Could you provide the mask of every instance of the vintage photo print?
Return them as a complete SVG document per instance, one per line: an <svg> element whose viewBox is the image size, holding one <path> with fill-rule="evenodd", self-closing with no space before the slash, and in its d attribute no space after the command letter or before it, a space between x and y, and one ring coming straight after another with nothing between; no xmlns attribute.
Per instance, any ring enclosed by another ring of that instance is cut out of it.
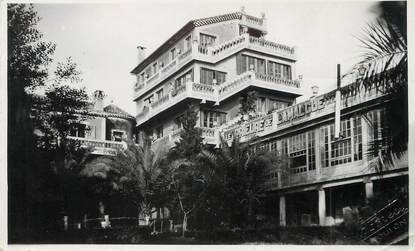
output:
<svg viewBox="0 0 415 251"><path fill-rule="evenodd" d="M317 245L335 245L380 248L387 245L410 249L409 201L410 125L408 98L408 3L404 1L200 1L177 1L79 2L3 2L4 40L2 47L2 124L4 129L4 216L5 248L31 250L55 247L44 244L63 245L81 244L88 248L117 244L142 245L249 245L275 247L294 245L311 248Z"/></svg>

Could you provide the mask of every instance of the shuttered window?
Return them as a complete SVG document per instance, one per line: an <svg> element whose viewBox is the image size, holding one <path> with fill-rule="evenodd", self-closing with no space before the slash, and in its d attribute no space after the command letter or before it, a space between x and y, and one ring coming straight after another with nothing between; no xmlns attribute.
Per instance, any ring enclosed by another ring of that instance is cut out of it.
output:
<svg viewBox="0 0 415 251"><path fill-rule="evenodd" d="M265 60L263 59L258 58L244 55L243 54L239 54L236 59L237 61L237 73L238 75L243 73L249 70L253 67L253 70L258 73L264 74L266 73Z"/></svg>
<svg viewBox="0 0 415 251"><path fill-rule="evenodd" d="M222 83L226 81L226 73L208 69L204 68L201 68L200 77L200 83L212 85L213 83L213 79L217 79L216 80L218 84Z"/></svg>

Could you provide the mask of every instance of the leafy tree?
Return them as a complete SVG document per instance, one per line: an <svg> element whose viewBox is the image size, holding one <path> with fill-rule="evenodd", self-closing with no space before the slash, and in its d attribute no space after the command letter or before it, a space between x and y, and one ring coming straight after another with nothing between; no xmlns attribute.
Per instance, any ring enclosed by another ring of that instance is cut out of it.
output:
<svg viewBox="0 0 415 251"><path fill-rule="evenodd" d="M58 65L53 77L49 75L52 57L56 47L55 43L43 41L42 33L36 28L40 18L32 5L20 4L7 4L8 21L8 132L8 169L9 199L9 240L13 242L23 238L30 238L29 232L36 228L40 227L43 211L51 209L43 202L46 198L42 190L56 177L50 168L50 154L42 149L37 148L37 140L33 132L37 125L37 108L41 106L37 104L38 99L35 92L51 83L58 84L68 81L79 80L76 65L69 61ZM48 193L56 196L58 193Z"/></svg>
<svg viewBox="0 0 415 251"><path fill-rule="evenodd" d="M46 80L48 71L47 67L52 60L51 56L55 49L54 44L41 41L42 34L36 28L39 18L32 5L14 4L9 4L7 8L8 20L8 129L8 161L9 165L8 172L9 198L13 197L15 199L9 201L9 235L13 240L17 230L30 228L32 224L29 220L32 214L30 208L33 196L32 192L35 190L36 172L32 167L34 152L34 144L33 129L29 115L30 110L31 98L26 92L26 89L41 85Z"/></svg>
<svg viewBox="0 0 415 251"><path fill-rule="evenodd" d="M200 196L204 189L204 185L206 182L206 178L203 174L202 167L197 161L197 157L203 148L201 130L196 127L198 116L194 106L190 105L180 119L183 129L180 135L180 139L172 149L171 148L168 154L168 159L170 163L166 172L167 173L166 177L170 179L169 190L176 196L172 202L173 206L181 211L182 217L183 236L187 230L189 217L200 204Z"/></svg>
<svg viewBox="0 0 415 251"><path fill-rule="evenodd" d="M363 65L367 68L361 84L364 86L370 85L376 81L387 84L392 83L394 84L385 90L380 85L376 85L377 91L386 92L391 97L391 101L386 107L385 118L383 118L385 125L385 131L390 135L382 139L376 139L370 143L370 147L369 152L371 156L376 157L379 161L379 166L383 169L385 162L393 163L394 154L399 157L407 151L408 133L408 94L407 90L408 76L408 71L406 17L406 2L380 2L377 7L379 14L376 22L369 24L365 30L365 35L359 39L365 50L362 60L356 66L357 69Z"/></svg>

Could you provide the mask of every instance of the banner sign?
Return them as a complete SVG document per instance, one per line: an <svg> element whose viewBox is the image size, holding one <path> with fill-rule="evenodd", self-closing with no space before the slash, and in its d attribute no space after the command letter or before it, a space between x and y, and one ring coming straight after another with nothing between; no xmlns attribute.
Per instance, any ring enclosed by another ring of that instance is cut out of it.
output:
<svg viewBox="0 0 415 251"><path fill-rule="evenodd" d="M273 123L273 116L274 115L270 114L268 115L263 117L247 123L245 123L238 127L237 128L226 131L223 134L226 141L232 140L234 135L242 136L246 136L255 133L260 132L272 127Z"/></svg>
<svg viewBox="0 0 415 251"><path fill-rule="evenodd" d="M282 110L277 112L277 123L278 125L284 123L289 122L297 118L301 118L305 116L310 114L310 113L324 108L325 106L324 95L312 99L292 106L290 106Z"/></svg>

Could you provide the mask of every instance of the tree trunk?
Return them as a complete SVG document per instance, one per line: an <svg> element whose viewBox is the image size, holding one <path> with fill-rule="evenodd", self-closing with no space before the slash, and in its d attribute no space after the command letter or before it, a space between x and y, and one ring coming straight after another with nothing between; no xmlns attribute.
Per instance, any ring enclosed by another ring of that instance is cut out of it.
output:
<svg viewBox="0 0 415 251"><path fill-rule="evenodd" d="M182 237L185 237L185 233L187 230L187 215L184 211L184 214L182 226Z"/></svg>

